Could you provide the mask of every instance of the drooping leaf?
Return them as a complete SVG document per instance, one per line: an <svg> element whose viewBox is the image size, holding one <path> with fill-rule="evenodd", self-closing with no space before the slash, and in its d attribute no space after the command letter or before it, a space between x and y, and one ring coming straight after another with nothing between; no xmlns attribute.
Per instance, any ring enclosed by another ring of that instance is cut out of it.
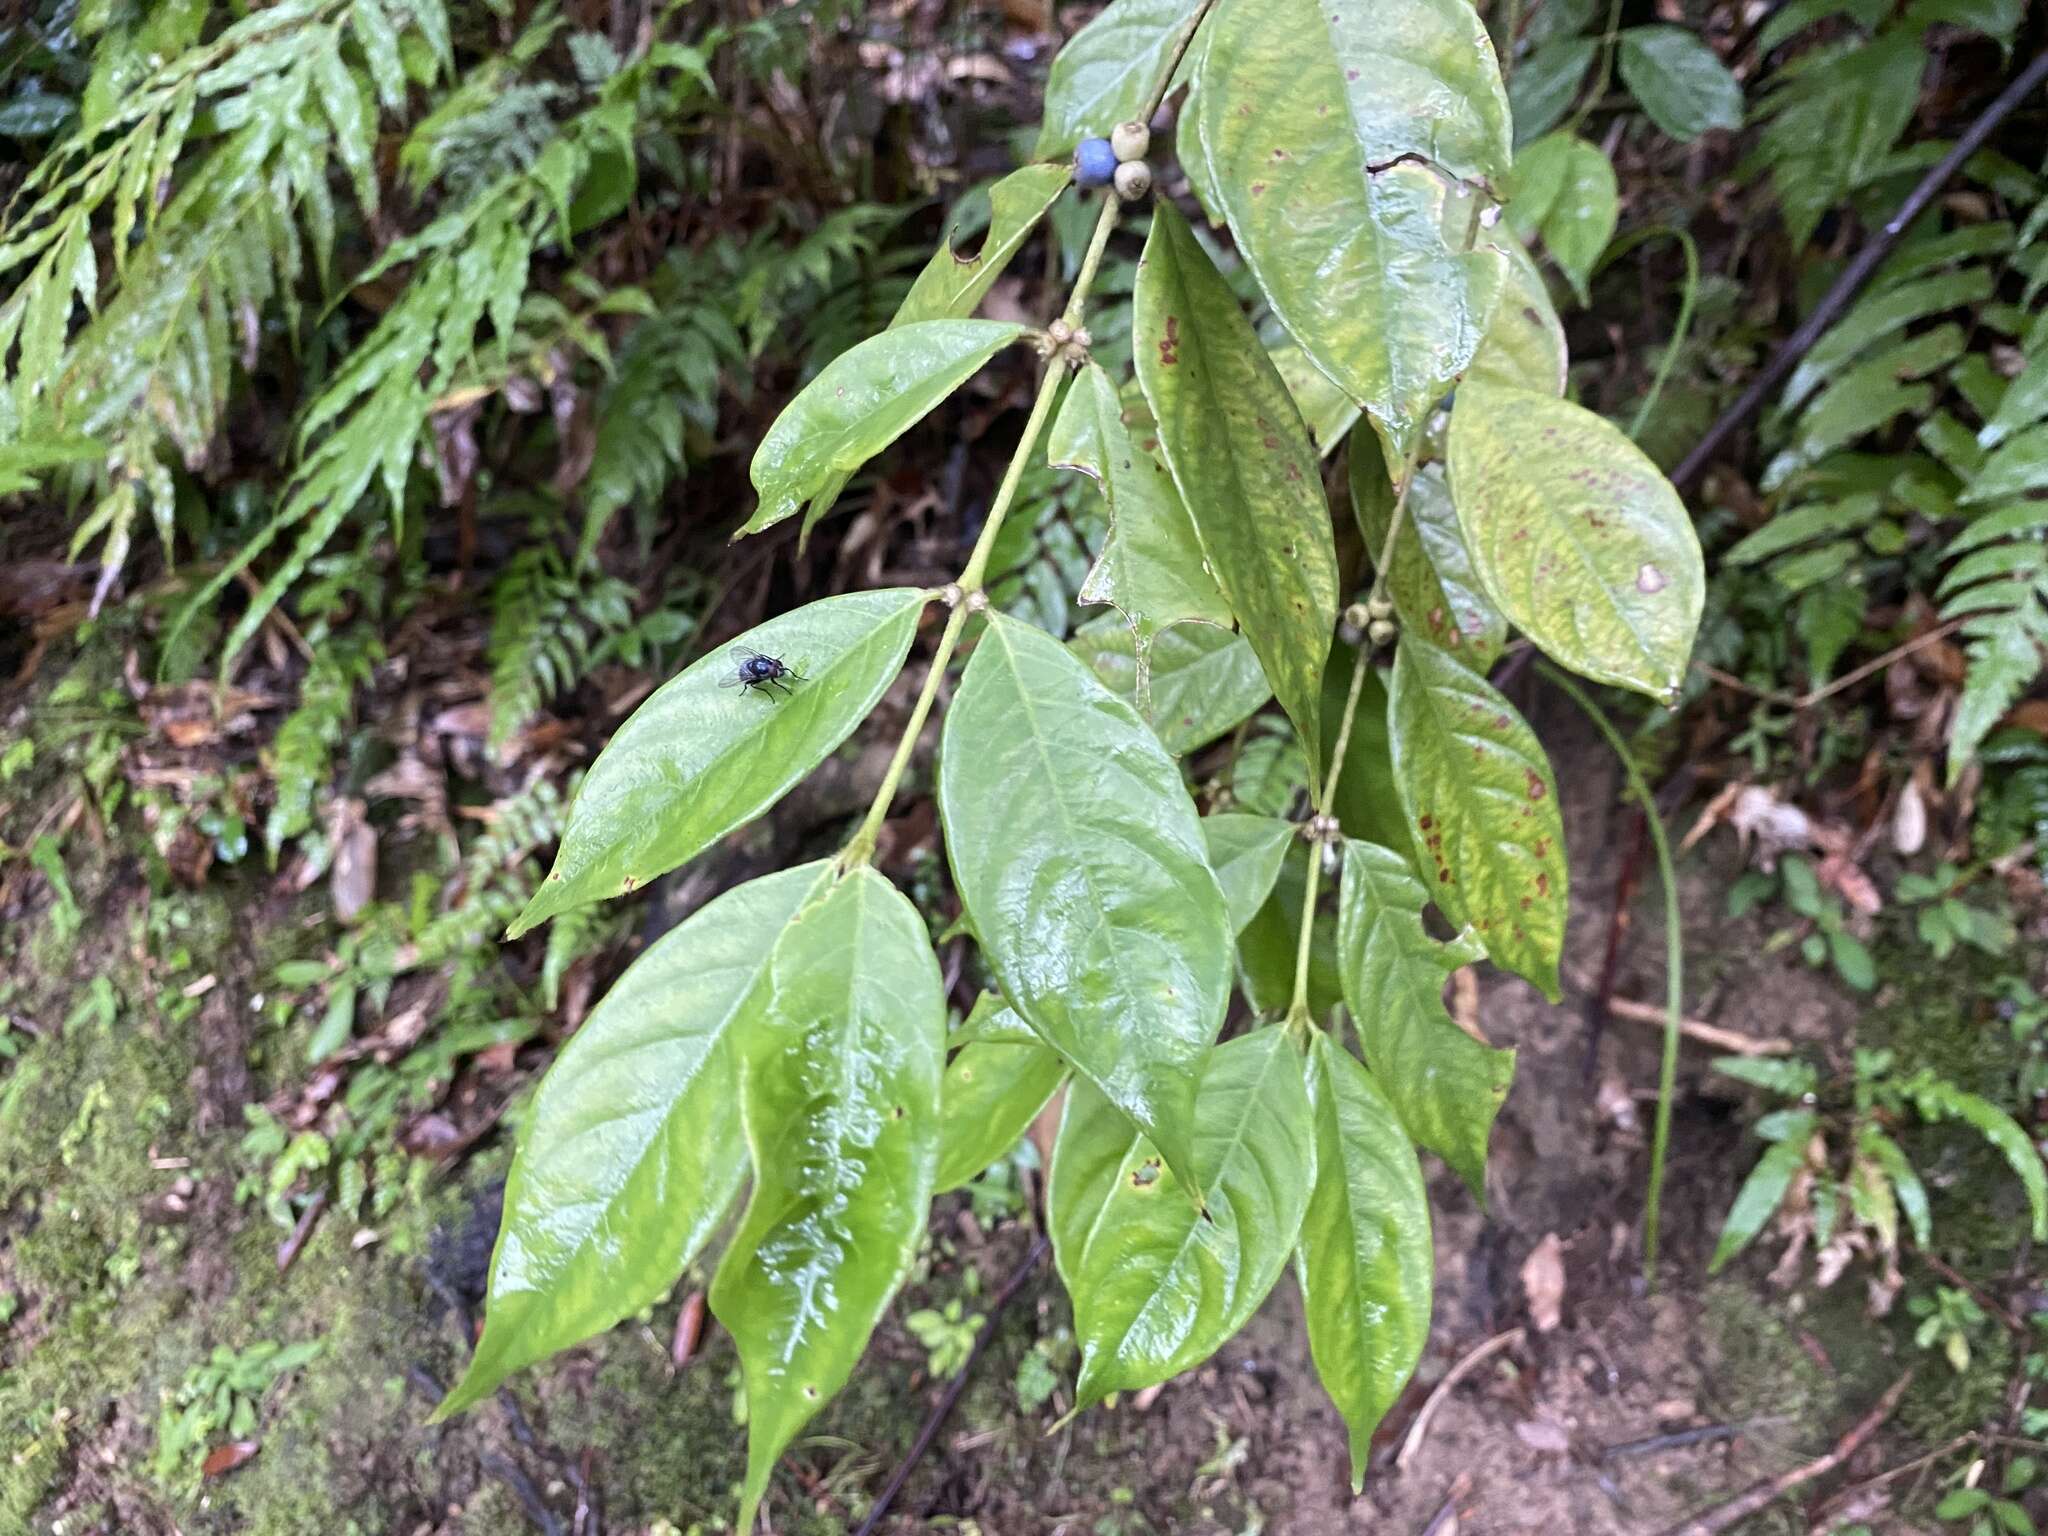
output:
<svg viewBox="0 0 2048 1536"><path fill-rule="evenodd" d="M1115 0L1060 49L1047 78L1036 154L1042 159L1067 155L1083 137L1106 137L1116 125L1141 115L1158 74L1196 18L1200 0Z"/></svg>
<svg viewBox="0 0 2048 1536"><path fill-rule="evenodd" d="M920 273L890 323L894 328L926 321L969 317L1071 179L1072 166L1063 163L1027 165L1005 177L989 189L990 223L973 255L961 256L949 237Z"/></svg>
<svg viewBox="0 0 2048 1536"><path fill-rule="evenodd" d="M764 1011L742 1047L741 1105L755 1181L746 1212L714 1275L709 1306L737 1345L747 1392L749 1453L739 1529L748 1531L775 1462L801 1428L847 1380L884 1308L906 1274L924 1234L938 1166L945 1023L944 989L921 916L905 897L873 870L861 867L812 899L781 932L770 957Z"/></svg>
<svg viewBox="0 0 2048 1536"><path fill-rule="evenodd" d="M1374 1431L1411 1377L1429 1336L1434 1262L1426 1190L1413 1146L1375 1077L1328 1034L1318 1032L1310 1046L1305 1072L1315 1120L1316 1177L1300 1235L1298 1268L1311 1351L1320 1379L1348 1425L1354 1494L1361 1489Z"/></svg>
<svg viewBox="0 0 2048 1536"><path fill-rule="evenodd" d="M1620 33L1618 65L1622 81L1661 130L1682 143L1713 129L1734 130L1742 125L1743 101L1740 84L1702 38L1694 32L1673 25L1648 25L1625 29Z"/></svg>
<svg viewBox="0 0 2048 1536"><path fill-rule="evenodd" d="M1207 816L1201 822L1211 865L1224 894L1234 930L1240 931L1252 920L1271 893L1278 878L1285 855L1297 836L1295 824L1270 817L1233 812Z"/></svg>
<svg viewBox="0 0 2048 1536"><path fill-rule="evenodd" d="M1807 1144L1815 1118L1811 1113L1802 1113L1795 1117L1801 1123L1789 1130L1787 1135L1767 1148L1740 1189L1726 1219L1709 1266L1709 1274L1716 1272L1754 1240L1783 1200L1796 1174L1805 1165L1808 1149Z"/></svg>
<svg viewBox="0 0 2048 1536"><path fill-rule="evenodd" d="M1075 1401L1084 1407L1115 1391L1138 1390L1196 1366L1238 1330L1270 1291L1294 1247L1315 1175L1314 1128L1298 1052L1285 1031L1267 1027L1212 1051L1193 1113L1192 1151L1208 1212L1205 1216L1149 1143L1092 1085L1078 1081L1070 1088L1049 1179L1048 1220L1057 1265L1075 1305L1075 1332L1083 1354Z"/></svg>
<svg viewBox="0 0 2048 1536"><path fill-rule="evenodd" d="M726 1214L746 1169L736 1038L756 1027L765 1003L765 979L775 942L792 917L829 877L827 864L814 863L764 877L724 893L665 935L626 971L560 1053L537 1090L506 1185L504 1213L492 1264L484 1332L465 1376L435 1412L438 1420L473 1404L515 1370L592 1336L662 1296Z"/></svg>
<svg viewBox="0 0 2048 1536"><path fill-rule="evenodd" d="M1505 181L1511 161L1507 104L1490 42L1476 10L1461 0L1396 0L1365 13L1312 0L1225 0L1210 17L1201 91L1192 106L1230 227L1273 311L1311 358L1379 423L1395 459L1404 460L1426 414L1472 359L1498 298L1505 259L1494 249L1473 250L1479 200L1455 178Z"/></svg>
<svg viewBox="0 0 2048 1536"><path fill-rule="evenodd" d="M1445 1010L1442 991L1451 972L1484 956L1484 949L1469 932L1446 944L1430 938L1421 919L1431 897L1399 854L1373 844L1346 840L1339 904L1339 950L1344 992L1366 1056L1411 1137L1444 1158L1483 1203L1486 1153L1490 1127L1511 1082L1516 1053L1487 1047L1461 1030Z"/></svg>
<svg viewBox="0 0 2048 1536"><path fill-rule="evenodd" d="M1316 455L1290 396L1225 281L1171 203L1159 202L1136 285L1134 327L1138 380L1155 416L1164 457L1194 523L1207 563L1279 700L1306 740L1316 740L1320 681L1337 607L1335 548Z"/></svg>
<svg viewBox="0 0 2048 1536"><path fill-rule="evenodd" d="M1000 350L1022 336L1025 327L1009 322L959 319L922 321L882 331L836 357L782 412L760 443L749 472L760 504L735 537L761 531L796 513L823 490L835 487L950 395Z"/></svg>
<svg viewBox="0 0 2048 1536"><path fill-rule="evenodd" d="M1150 648L1150 702L1140 701L1135 637L1129 626L1113 615L1092 621L1078 630L1068 644L1101 681L1140 710L1170 753L1181 757L1236 728L1272 697L1263 671L1245 638L1211 625L1185 624L1160 632Z"/></svg>
<svg viewBox="0 0 2048 1536"><path fill-rule="evenodd" d="M1506 279L1490 325L1464 376L1465 383L1488 383L1562 396L1566 387L1569 355L1563 328L1541 274L1524 246L1505 230L1495 230L1486 239L1507 257Z"/></svg>
<svg viewBox="0 0 2048 1536"><path fill-rule="evenodd" d="M1426 635L1434 644L1454 652L1482 674L1496 661L1506 640L1506 623L1488 598L1475 575L1442 466L1432 463L1419 469L1410 488L1388 578L1388 591L1403 624ZM1376 561L1384 544L1395 498L1376 436L1355 429L1350 449L1351 497L1369 558Z"/></svg>
<svg viewBox="0 0 2048 1536"><path fill-rule="evenodd" d="M1899 1206L1905 1213L1915 1243L1924 1247L1931 1241L1931 1216L1928 1196L1924 1185L1897 1143L1875 1124L1866 1123L1859 1129L1858 1147L1884 1174L1891 1184Z"/></svg>
<svg viewBox="0 0 2048 1536"><path fill-rule="evenodd" d="M1914 1080L1908 1087L1919 1113L1927 1120L1957 1119L1970 1126L2005 1159L2023 1185L2031 1214L2031 1230L2037 1243L2048 1239L2048 1172L2044 1172L2042 1154L2024 1129L2003 1108L1985 1098L1937 1078L1927 1077Z"/></svg>
<svg viewBox="0 0 2048 1536"><path fill-rule="evenodd" d="M1136 713L1058 642L1033 627L993 614L946 715L938 777L938 797L956 889L1006 999L1050 1044L1152 1138L1174 1168L1192 1167L1189 1123L1203 1060L1220 1029L1229 993L1230 929L1224 898L1208 865L1197 818L1174 762Z"/></svg>
<svg viewBox="0 0 2048 1536"><path fill-rule="evenodd" d="M946 1067L941 1094L942 1121L941 1154L936 1189L940 1194L968 1182L1013 1147L1052 1096L1067 1071L1065 1061L1035 1038L1024 1044L970 1043L957 1052Z"/></svg>
<svg viewBox="0 0 2048 1536"><path fill-rule="evenodd" d="M802 679L789 682L789 694L733 687L736 663L725 649L697 661L650 696L621 726L582 782L550 874L508 932L515 938L557 913L634 889L684 862L763 811L830 754L866 716L901 669L928 594L916 588L896 588L832 596L779 616L739 637L740 646L780 659Z"/></svg>
<svg viewBox="0 0 2048 1536"><path fill-rule="evenodd" d="M1534 734L1506 698L1463 662L1411 632L1402 634L1396 652L1389 713L1394 775L1429 896L1456 927L1471 926L1493 960L1529 979L1554 1001L1558 995L1558 968L1567 910L1562 824L1551 766ZM1396 1075L1382 1073L1391 1088L1400 1091Z"/></svg>
<svg viewBox="0 0 2048 1536"><path fill-rule="evenodd" d="M1541 394L1472 382L1460 389L1448 436L1451 492L1480 583L1506 618L1565 668L1669 701L1683 680L1704 603L1704 570L1698 540L1685 506L1661 472L1617 427L1579 406Z"/></svg>
<svg viewBox="0 0 2048 1536"><path fill-rule="evenodd" d="M1517 218L1514 231L1525 239L1538 231L1553 260L1568 279L1581 304L1589 302L1588 281L1598 259L1613 236L1618 220L1618 186L1611 163L1597 146L1564 134L1554 134L1526 148L1516 162L1517 177L1548 196L1539 197L1540 221L1532 223L1526 215Z"/></svg>
<svg viewBox="0 0 2048 1536"><path fill-rule="evenodd" d="M1102 366L1091 362L1074 380L1051 428L1047 450L1049 462L1085 473L1098 482L1111 515L1111 530L1079 593L1081 602L1114 604L1134 633L1138 699L1148 693L1149 654L1155 637L1169 626L1189 620L1230 628L1232 615L1215 578L1205 566L1200 538L1166 467L1128 431L1116 386Z"/></svg>

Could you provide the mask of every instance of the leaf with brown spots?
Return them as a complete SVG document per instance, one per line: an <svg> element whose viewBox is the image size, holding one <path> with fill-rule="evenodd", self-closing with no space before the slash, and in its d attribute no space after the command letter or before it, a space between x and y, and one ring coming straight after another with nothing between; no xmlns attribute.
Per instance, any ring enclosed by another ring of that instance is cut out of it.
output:
<svg viewBox="0 0 2048 1536"><path fill-rule="evenodd" d="M1567 911L1562 823L1550 764L1534 734L1506 698L1460 660L1411 631L1403 633L1397 648L1389 704L1395 781L1427 892L1455 927L1471 927L1493 961L1528 978L1554 1001L1558 996L1558 968Z"/></svg>
<svg viewBox="0 0 2048 1536"><path fill-rule="evenodd" d="M1505 617L1561 665L1593 680L1623 686L1669 703L1683 681L1703 608L1705 581L1700 546L1686 507L1656 465L1611 423L1578 405L1535 392L1469 380L1458 392L1447 443L1451 492L1478 578Z"/></svg>
<svg viewBox="0 0 2048 1536"><path fill-rule="evenodd" d="M710 1309L735 1340L747 1390L749 1451L739 1530L750 1530L774 1463L803 1426L848 1379L884 1309L907 1273L923 1238L938 1169L945 1024L944 990L923 920L909 900L873 869L860 868L845 876L783 927L770 959L764 1015L742 1049L741 1108L754 1174L754 1192L710 1287Z"/></svg>
<svg viewBox="0 0 2048 1536"><path fill-rule="evenodd" d="M1209 567L1278 697L1305 741L1318 741L1320 686L1337 608L1336 554L1320 464L1292 398L1235 297L1180 214L1164 200L1158 204L1136 285L1134 339L1138 380L1157 421L1160 445Z"/></svg>
<svg viewBox="0 0 2048 1536"><path fill-rule="evenodd" d="M1472 250L1482 195L1454 183L1468 179L1503 184L1511 159L1507 98L1485 26L1467 0L1381 0L1369 7L1305 0L1224 0L1213 14L1194 108L1209 181L1254 275L1284 325L1318 366L1372 415L1396 459L1404 459L1439 398L1475 357L1498 299L1508 258L1489 246Z"/></svg>
<svg viewBox="0 0 2048 1536"><path fill-rule="evenodd" d="M1075 1306L1075 1333L1083 1354L1076 1401L1083 1408L1112 1392L1138 1390L1193 1368L1241 1328L1272 1288L1294 1249L1315 1177L1314 1126L1299 1053L1285 1030L1267 1026L1211 1051L1192 1117L1193 1162L1209 1209L1204 1216L1147 1142L1092 1084L1078 1077L1070 1088L1052 1164L1047 1205L1055 1261Z"/></svg>
<svg viewBox="0 0 2048 1536"><path fill-rule="evenodd" d="M1514 1051L1491 1049L1464 1033L1451 1018L1442 1001L1446 980L1453 971L1483 956L1483 947L1469 930L1447 944L1430 938L1422 922L1430 896L1401 855L1368 842L1346 841L1339 899L1339 956L1346 1003L1356 1021L1363 1053L1410 1136L1443 1157L1483 1203L1488 1133L1513 1075Z"/></svg>

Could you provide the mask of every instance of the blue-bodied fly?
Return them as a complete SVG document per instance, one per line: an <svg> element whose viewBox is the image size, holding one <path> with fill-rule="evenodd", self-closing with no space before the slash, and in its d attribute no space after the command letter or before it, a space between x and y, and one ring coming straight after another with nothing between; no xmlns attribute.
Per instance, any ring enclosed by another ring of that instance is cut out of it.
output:
<svg viewBox="0 0 2048 1536"><path fill-rule="evenodd" d="M790 684L805 681L804 677L780 659L743 646L733 646L729 653L734 663L733 671L719 682L720 687L738 687L748 691L779 690L786 695L794 692Z"/></svg>

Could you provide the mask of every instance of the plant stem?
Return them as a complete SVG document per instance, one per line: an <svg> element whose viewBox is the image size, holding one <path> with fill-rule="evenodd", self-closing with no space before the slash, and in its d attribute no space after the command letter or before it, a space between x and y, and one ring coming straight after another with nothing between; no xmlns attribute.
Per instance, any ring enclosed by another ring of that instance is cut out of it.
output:
<svg viewBox="0 0 2048 1536"><path fill-rule="evenodd" d="M1062 348L1051 347L1032 408L971 554L950 595L954 605L927 670L926 677L882 781L860 825L835 861L842 873L870 862L881 826L926 723L971 609L985 608L987 603L973 601L983 591L993 548L1051 412L1070 363ZM1122 211L1122 201L1113 189L1104 188L1100 213L1060 319L1078 334L1085 316L1086 305L1109 239ZM1191 42L1216 1L1204 0L1184 28L1156 78L1144 115L1147 120L1157 111Z"/></svg>
<svg viewBox="0 0 2048 1536"><path fill-rule="evenodd" d="M1672 332L1649 389L1631 420L1626 432L1632 440L1639 438L1659 399L1689 334L1699 289L1699 260L1697 246L1687 231L1667 223L1635 232L1611 245L1599 264L1600 269L1610 265L1628 251L1652 239L1667 236L1679 242L1685 260L1686 278Z"/></svg>
<svg viewBox="0 0 2048 1536"><path fill-rule="evenodd" d="M1683 936L1675 871L1664 826L1653 796L1619 732L1589 696L1574 680L1547 662L1538 661L1540 671L1587 715L1617 754L1633 795L1641 806L1656 855L1665 906L1667 984L1666 1017L1652 1149L1652 1161L1645 1207L1644 1276L1646 1285L1655 1289L1662 1189L1668 1146L1683 1003Z"/></svg>
<svg viewBox="0 0 2048 1536"><path fill-rule="evenodd" d="M1620 0L1611 0L1598 51L1599 63L1594 84L1581 100L1562 130L1569 135L1575 136L1587 116L1603 97L1611 81L1614 57L1618 42L1622 6Z"/></svg>

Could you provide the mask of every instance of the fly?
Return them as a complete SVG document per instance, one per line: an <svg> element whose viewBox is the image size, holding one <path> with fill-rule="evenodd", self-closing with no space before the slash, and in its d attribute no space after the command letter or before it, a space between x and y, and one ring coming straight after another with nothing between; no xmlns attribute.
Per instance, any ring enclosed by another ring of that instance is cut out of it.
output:
<svg viewBox="0 0 2048 1536"><path fill-rule="evenodd" d="M734 646L729 653L735 664L732 673L720 680L719 687L738 687L748 691L779 689L785 695L794 693L790 684L806 680L781 660L744 646Z"/></svg>

